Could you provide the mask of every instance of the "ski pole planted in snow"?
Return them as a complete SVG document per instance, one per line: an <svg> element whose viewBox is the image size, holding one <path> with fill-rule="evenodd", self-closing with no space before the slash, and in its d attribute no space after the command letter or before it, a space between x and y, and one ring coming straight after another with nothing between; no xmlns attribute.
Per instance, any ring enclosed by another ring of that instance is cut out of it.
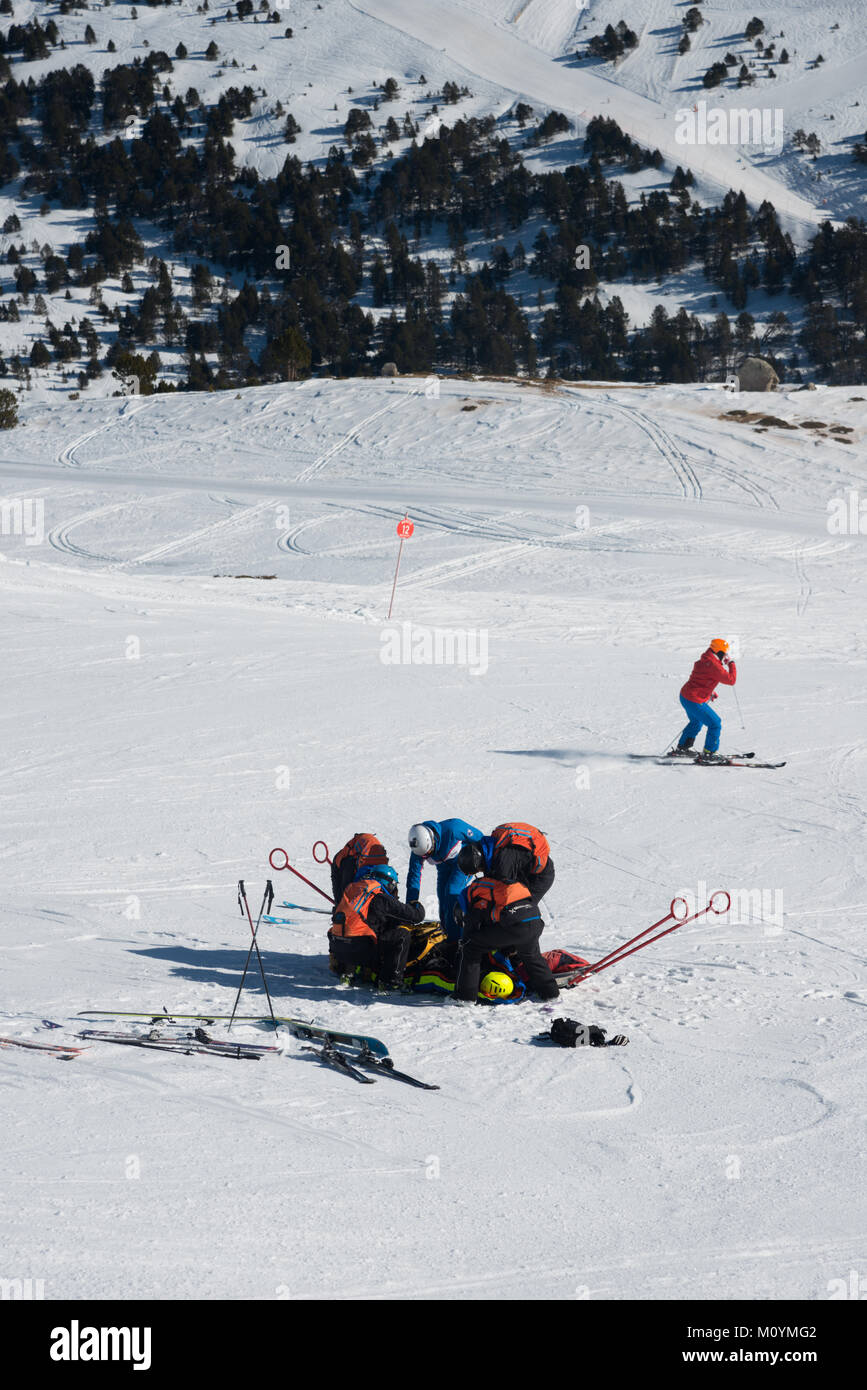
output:
<svg viewBox="0 0 867 1390"><path fill-rule="evenodd" d="M304 882L321 896L333 904L333 898L312 882L292 866L288 860L288 853L283 849L278 847L272 850L269 855L269 862L272 868L276 871L288 870ZM285 862L275 862L274 857L275 853L282 855ZM327 862L318 859L317 862ZM325 842L317 842L318 845Z"/></svg>
<svg viewBox="0 0 867 1390"><path fill-rule="evenodd" d="M407 512L404 517L398 524L397 529L397 533L400 538L400 544L388 613L387 620L391 619L394 598L404 542L408 538L412 536L414 531L414 524L409 520Z"/></svg>
<svg viewBox="0 0 867 1390"><path fill-rule="evenodd" d="M277 1023L274 1014L273 1006L256 935L264 913L270 911L274 895L271 880L267 881L262 903L255 926L253 924L243 880L238 883L238 903L243 917L245 912L252 931L252 939L228 1028L229 1031L232 1025L244 985L252 953L255 949L262 979L268 1001L271 1019L276 1027Z"/></svg>

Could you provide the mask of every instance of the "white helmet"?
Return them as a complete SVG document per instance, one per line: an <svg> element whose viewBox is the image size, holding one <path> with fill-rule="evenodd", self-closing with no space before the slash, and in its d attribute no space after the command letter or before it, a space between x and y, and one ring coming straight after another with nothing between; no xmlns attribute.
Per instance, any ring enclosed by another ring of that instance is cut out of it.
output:
<svg viewBox="0 0 867 1390"><path fill-rule="evenodd" d="M410 829L408 837L409 847L416 856L423 858L429 856L435 848L434 838L430 829L425 824L415 824Z"/></svg>

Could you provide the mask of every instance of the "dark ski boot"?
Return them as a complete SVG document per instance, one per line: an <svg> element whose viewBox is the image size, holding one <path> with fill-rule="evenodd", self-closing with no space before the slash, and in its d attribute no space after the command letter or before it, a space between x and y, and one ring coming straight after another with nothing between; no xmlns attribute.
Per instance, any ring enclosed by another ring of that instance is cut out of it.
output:
<svg viewBox="0 0 867 1390"><path fill-rule="evenodd" d="M694 739L689 739L667 752L666 757L676 757L695 756L693 749Z"/></svg>

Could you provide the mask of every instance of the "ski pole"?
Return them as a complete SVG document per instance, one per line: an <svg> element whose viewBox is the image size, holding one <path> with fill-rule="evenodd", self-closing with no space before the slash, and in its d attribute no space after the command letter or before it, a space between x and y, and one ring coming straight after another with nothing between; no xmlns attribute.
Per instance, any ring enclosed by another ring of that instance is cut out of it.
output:
<svg viewBox="0 0 867 1390"><path fill-rule="evenodd" d="M229 1025L230 1031L245 980L252 952L255 948L272 1019L277 1027L270 994L258 945L257 932L267 905L269 912L273 899L273 888L270 880L268 880L255 927L253 925L243 880L239 881L238 894L238 903L243 917L245 908L252 934L252 940L245 964L244 970Z"/></svg>
<svg viewBox="0 0 867 1390"><path fill-rule="evenodd" d="M277 871L288 870L304 882L320 895L333 904L334 900L326 893L297 870L289 863L287 851L279 847L272 850L269 855L269 862L272 868ZM278 863L274 861L274 855L280 853L286 862ZM317 862L325 862L318 859ZM316 842L319 844L324 842Z"/></svg>
<svg viewBox="0 0 867 1390"><path fill-rule="evenodd" d="M271 995L268 989L268 982L265 978L265 970L256 939L258 930L265 911L265 904L269 911L274 900L274 891L269 877L265 889L263 901L256 920L256 926L253 926L253 919L250 915L250 904L247 900L247 893L241 877L238 884L238 904L242 918L247 911L247 920L250 924L250 930L253 935L240 982L238 996L235 1000L235 1007L232 1011L232 1022L228 1022L230 1028L235 1017L235 1011L238 1007L238 1001L247 976L247 968L250 964L250 957L255 946L258 960L258 969L260 969L271 1012L271 1017L274 1017L274 1007L271 1003Z"/></svg>
<svg viewBox="0 0 867 1390"><path fill-rule="evenodd" d="M273 888L270 880L267 881L262 903L255 927L253 924L243 880L238 883L238 902L242 917L245 912L251 928L252 936L251 946L248 952L241 980L227 1031L230 1031L242 993L252 953L255 948L268 1003L272 1022L277 1025L263 964L257 941L257 932L267 905L269 912L273 899Z"/></svg>
<svg viewBox="0 0 867 1390"><path fill-rule="evenodd" d="M255 948L261 975L269 1006L270 1015L275 1027L277 1026L271 998L257 937L259 927L263 916L266 912L270 913L274 898L274 893L271 881L267 880L262 902L253 935L252 944ZM247 912L249 920L249 906Z"/></svg>
<svg viewBox="0 0 867 1390"><path fill-rule="evenodd" d="M745 725L735 685L732 688L742 728L745 732Z"/></svg>
<svg viewBox="0 0 867 1390"><path fill-rule="evenodd" d="M689 906L684 898L676 898L672 900L668 914L591 965L584 973L584 977L619 963L625 958L650 945L684 925L712 912L716 915L722 915L730 909L731 901L729 893L725 890L720 890L712 895L706 907L690 915L679 917L676 910L676 904L682 904L688 914ZM657 928L673 920L674 925L644 941L640 940ZM717 898L724 899L724 906L714 905ZM641 945L634 945L638 941Z"/></svg>

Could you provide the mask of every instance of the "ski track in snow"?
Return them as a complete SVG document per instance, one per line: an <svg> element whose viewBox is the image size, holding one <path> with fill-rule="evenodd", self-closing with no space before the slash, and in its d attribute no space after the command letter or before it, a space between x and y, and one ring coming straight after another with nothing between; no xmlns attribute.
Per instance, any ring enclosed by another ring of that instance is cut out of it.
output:
<svg viewBox="0 0 867 1390"><path fill-rule="evenodd" d="M250 524L280 504L280 497L275 497L245 508L240 512L163 544L130 559L116 562L115 568L122 569L128 566L147 563L190 548L201 541L207 541L209 545L215 539L222 539L226 533L235 531Z"/></svg>
<svg viewBox="0 0 867 1390"><path fill-rule="evenodd" d="M295 479L296 483L302 484L310 481L326 467L328 463L350 443L356 440L362 430L384 416L390 414L404 406L415 396L419 394L419 389L415 388L399 395L397 399L389 401L386 405L375 410L354 425L333 445L303 470Z"/></svg>
<svg viewBox="0 0 867 1390"><path fill-rule="evenodd" d="M146 409L151 398L145 397L134 397L127 400L120 408L118 412L101 425L97 426L81 435L74 438L72 442L64 446L57 455L57 462L66 467L73 468L78 467L77 456L78 450L98 436L113 429L118 420L129 421Z"/></svg>
<svg viewBox="0 0 867 1390"><path fill-rule="evenodd" d="M530 537L485 555L451 559L414 572L398 584L401 591L430 587L505 564L535 549L576 543L576 532L570 531L545 539ZM699 501L703 496L703 488L695 468L669 432L637 408L619 404L606 395L604 408L611 414L628 420L649 438L663 459L671 468L685 498ZM353 514L349 510L303 520L277 541L278 549L322 558L336 556L370 554L391 546L389 541L365 542L350 546L327 547L311 552L299 544L300 537L309 531L330 523L337 524ZM751 480L744 472L704 456L704 465L734 483L760 506L779 507L768 487ZM366 425L379 418L383 411L373 413L355 426L297 480L306 479L335 454ZM491 523L465 522L448 527L481 537L492 537ZM552 432L556 424L550 423L522 437L522 444ZM431 511L414 509L413 516L417 528L431 519ZM354 511L371 513L373 508L360 506ZM447 526L445 513L434 524ZM569 401L569 408L580 411L581 407ZM502 527L503 517L497 517L497 523Z"/></svg>
<svg viewBox="0 0 867 1390"><path fill-rule="evenodd" d="M70 540L71 533L83 524L95 522L109 515L115 515L128 509L130 505L127 501L96 508L81 514L53 528L48 534L48 542L54 548L63 553L77 557L100 561L105 561L108 557L95 554Z"/></svg>
<svg viewBox="0 0 867 1390"><path fill-rule="evenodd" d="M701 499L703 492L701 484L691 464L669 435L643 412L613 401L608 397L605 404L609 410L633 421L636 426L645 433L671 468L681 487L684 497L688 498Z"/></svg>

